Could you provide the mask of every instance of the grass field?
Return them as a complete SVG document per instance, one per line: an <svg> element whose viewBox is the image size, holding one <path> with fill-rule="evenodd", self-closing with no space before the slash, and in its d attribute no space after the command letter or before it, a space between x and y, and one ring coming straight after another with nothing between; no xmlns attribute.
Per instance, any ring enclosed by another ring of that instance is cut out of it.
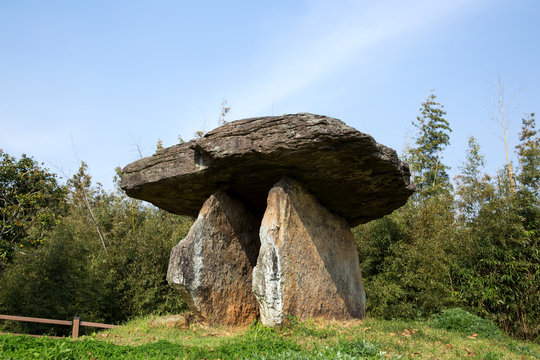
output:
<svg viewBox="0 0 540 360"><path fill-rule="evenodd" d="M477 318L467 318L467 313L456 312L446 318L441 317L427 321L389 321L368 318L364 320L341 322L311 320L304 322L294 322L277 329L268 328L257 323L245 328L213 327L197 324L185 329L149 326L154 317L147 317L134 320L121 327L75 340L66 339L32 338L24 336L0 335L0 359L200 359L461 359L465 358L488 359L540 359L540 345L536 343L526 343L510 339L502 334L492 325Z"/></svg>

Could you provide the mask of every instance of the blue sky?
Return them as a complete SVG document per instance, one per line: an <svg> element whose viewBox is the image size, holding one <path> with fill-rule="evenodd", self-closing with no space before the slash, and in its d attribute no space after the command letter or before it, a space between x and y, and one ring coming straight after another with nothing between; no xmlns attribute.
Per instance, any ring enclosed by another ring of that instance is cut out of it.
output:
<svg viewBox="0 0 540 360"><path fill-rule="evenodd" d="M494 81L498 73L502 77L508 102L505 109L510 123L509 135L511 148L516 145L522 114L532 112L540 113L540 1L469 0L333 1L49 1L1 0L0 8L0 148L14 156L27 153L55 172L74 173L80 160L86 161L95 180L111 188L115 169L139 158L138 147L146 157L153 153L159 138L166 147L175 144L179 135L188 141L197 130L209 130L217 126L221 104L225 99L232 108L226 120L285 113L310 112L336 117L401 153L416 131L411 125L422 102L432 89L445 107L452 128L451 145L443 154L454 176L465 156L468 135L477 137L488 163L485 171L492 174L505 163L500 125L491 119L497 115Z"/></svg>

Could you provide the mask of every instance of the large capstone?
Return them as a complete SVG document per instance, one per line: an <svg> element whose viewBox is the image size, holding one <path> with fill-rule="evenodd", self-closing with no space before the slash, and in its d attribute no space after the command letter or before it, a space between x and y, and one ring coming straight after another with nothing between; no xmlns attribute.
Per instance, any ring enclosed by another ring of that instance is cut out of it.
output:
<svg viewBox="0 0 540 360"><path fill-rule="evenodd" d="M258 232L260 221L250 214L240 202L232 198L222 191L216 191L204 204L188 235L175 246L171 253L167 277L168 282L181 293L191 310L212 324L239 325L247 325L258 317L258 306L252 291L252 271L257 259L259 248Z"/></svg>
<svg viewBox="0 0 540 360"><path fill-rule="evenodd" d="M302 113L287 115L256 118L234 121L209 132L201 138L160 150L153 156L139 160L126 166L121 173L121 186L129 196L148 201L161 208L173 213L195 217L208 197L218 189L224 190L241 200L256 216L261 217L265 210L268 190L284 176L290 176L298 180L329 210L345 219L352 227L386 215L404 204L413 191L408 166L399 160L395 151L378 143L370 136L356 130L337 119L313 114Z"/></svg>
<svg viewBox="0 0 540 360"><path fill-rule="evenodd" d="M330 319L341 319L360 318L365 315L365 297L356 245L348 223L341 217L331 212L323 206L297 182L289 178L285 177L269 190L268 203L260 229L261 248L259 254L258 261L253 273L253 290L259 303L261 322L267 325L278 325L291 316L300 319L319 317Z"/></svg>

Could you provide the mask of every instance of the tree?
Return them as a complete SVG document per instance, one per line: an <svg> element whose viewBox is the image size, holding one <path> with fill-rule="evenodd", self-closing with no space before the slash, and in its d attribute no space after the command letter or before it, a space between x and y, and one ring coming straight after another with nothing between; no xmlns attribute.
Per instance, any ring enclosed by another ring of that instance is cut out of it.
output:
<svg viewBox="0 0 540 360"><path fill-rule="evenodd" d="M537 135L535 119L535 113L527 114L527 117L522 119L522 128L520 134L520 144L516 148L518 151L519 160L521 167L521 172L518 179L522 187L529 190L537 199L539 195L540 179L540 139Z"/></svg>
<svg viewBox="0 0 540 360"><path fill-rule="evenodd" d="M82 161L78 171L72 178L68 180L68 186L70 189L71 204L73 208L81 208L81 206L86 209L93 223L101 242L102 246L106 251L106 242L102 231L92 209L92 206L89 199L94 199L95 191L91 186L91 177L87 171L88 167L86 163Z"/></svg>
<svg viewBox="0 0 540 360"><path fill-rule="evenodd" d="M520 133L520 143L517 147L521 171L518 177L520 188L518 192L518 199L519 205L523 219L523 223L529 237L537 240L540 227L540 201L539 197L540 179L540 138L537 134L534 113L530 113L526 118L522 119L522 129ZM540 243L532 241L538 248Z"/></svg>
<svg viewBox="0 0 540 360"><path fill-rule="evenodd" d="M464 192L469 195L469 199L482 199L466 224L459 240L459 249L461 255L458 259L459 272L455 282L463 301L475 311L492 317L502 329L524 338L535 339L540 333L540 299L537 295L540 291L540 258L538 230L540 226L540 209L538 195L539 163L539 140L536 135L534 114L530 114L523 121L523 126L520 135L520 143L517 147L521 169L517 177L520 183L519 190L509 178L514 172L508 170L507 164L498 174L496 184L478 183L476 187L470 185L474 181L461 181L458 193L462 191L461 185L466 184Z"/></svg>
<svg viewBox="0 0 540 360"><path fill-rule="evenodd" d="M457 204L460 214L466 223L470 223L478 213L484 204L488 201L490 192L487 188L491 185L489 183L490 179L488 175L482 176L480 171L485 165L485 158L480 152L480 147L475 138L471 136L468 141L468 147L465 164L461 168L461 174L456 177L457 188L456 193L458 197Z"/></svg>
<svg viewBox="0 0 540 360"><path fill-rule="evenodd" d="M436 97L432 92L421 106L419 115L413 125L419 130L415 140L415 147L408 149L406 157L409 163L418 194L417 197L428 197L442 193L448 192L451 187L447 171L449 167L442 163L442 158L441 153L449 143L451 129L448 121L443 117L447 114L444 110L444 106L436 101Z"/></svg>
<svg viewBox="0 0 540 360"><path fill-rule="evenodd" d="M511 194L515 193L516 189L516 185L514 173L513 169L512 164L509 159L508 150L507 131L508 133L508 122L505 118L505 98L503 82L500 76L501 75L497 75L497 83L495 86L497 90L497 107L500 114L500 124L502 128L503 136L503 140L505 149L506 163L506 169L508 180L509 186L509 190Z"/></svg>
<svg viewBox="0 0 540 360"><path fill-rule="evenodd" d="M418 203L411 200L404 206L391 214L355 228L353 232L357 240L367 298L370 314L388 319L397 318L412 318L425 317L456 305L451 273L456 258L450 251L455 241L455 218L450 196L435 196Z"/></svg>
<svg viewBox="0 0 540 360"><path fill-rule="evenodd" d="M358 227L354 230L359 246L359 254L362 261L362 273L366 280L366 290L369 308L372 314L388 318L400 318L428 316L454 304L454 300L451 271L454 260L450 251L455 239L455 217L451 187L447 171L448 167L442 163L441 153L449 143L450 124L444 117L446 113L434 94L430 94L421 106L419 115L413 124L418 130L413 147L408 149L405 156L410 166L418 192L413 197L418 201L411 201L390 215Z"/></svg>
<svg viewBox="0 0 540 360"><path fill-rule="evenodd" d="M508 185L507 172L504 168L498 176L503 180L495 188L492 198L481 209L475 220L471 233L474 250L468 267L469 275L464 282L460 292L467 299L467 303L477 311L493 317L502 329L525 338L533 339L539 335L540 329L540 274L540 256L538 235L527 229L527 222L523 215L523 206L520 202L520 197L510 192Z"/></svg>
<svg viewBox="0 0 540 360"><path fill-rule="evenodd" d="M29 249L37 247L42 241L46 231L58 222L65 209L65 188L58 184L55 174L49 173L47 169L41 168L37 162L23 154L21 158L17 160L0 150L0 272L13 258L15 253L28 254Z"/></svg>

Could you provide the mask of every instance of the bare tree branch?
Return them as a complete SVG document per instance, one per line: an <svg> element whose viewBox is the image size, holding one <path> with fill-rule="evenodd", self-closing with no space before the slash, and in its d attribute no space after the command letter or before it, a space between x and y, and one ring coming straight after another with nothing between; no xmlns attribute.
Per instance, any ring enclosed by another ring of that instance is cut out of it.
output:
<svg viewBox="0 0 540 360"><path fill-rule="evenodd" d="M513 171L512 165L509 160L508 149L507 133L508 129L508 125L505 119L505 112L504 107L505 103L504 96L504 85L500 75L497 75L497 103L500 115L500 124L502 128L503 138L505 150L506 159L507 167L507 171L510 187L510 191L515 194L516 188L516 184ZM511 97L514 98L515 94Z"/></svg>

